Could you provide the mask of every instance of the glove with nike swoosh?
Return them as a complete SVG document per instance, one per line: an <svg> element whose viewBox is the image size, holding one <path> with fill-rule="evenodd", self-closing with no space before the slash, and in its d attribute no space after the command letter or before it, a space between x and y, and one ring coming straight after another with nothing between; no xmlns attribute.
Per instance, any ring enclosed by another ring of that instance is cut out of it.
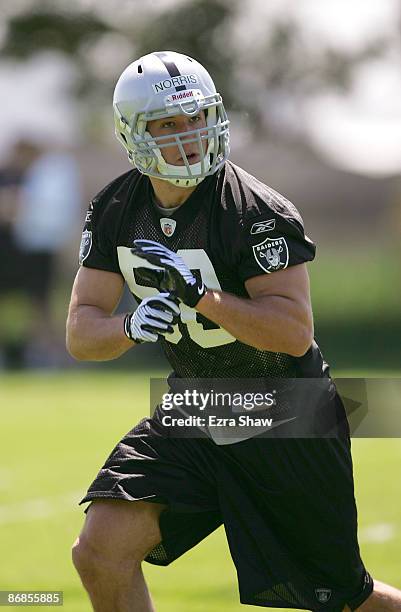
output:
<svg viewBox="0 0 401 612"><path fill-rule="evenodd" d="M190 307L194 308L205 294L207 290L203 282L199 282L180 256L166 247L154 241L148 240L134 240L135 248L130 250L133 254L164 270L164 275L160 282L160 289L164 291L168 291L176 295L182 302Z"/></svg>

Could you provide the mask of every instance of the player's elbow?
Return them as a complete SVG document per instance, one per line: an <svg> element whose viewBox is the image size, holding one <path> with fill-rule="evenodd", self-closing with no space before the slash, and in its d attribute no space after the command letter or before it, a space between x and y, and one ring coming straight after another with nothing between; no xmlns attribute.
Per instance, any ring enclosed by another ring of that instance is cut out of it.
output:
<svg viewBox="0 0 401 612"><path fill-rule="evenodd" d="M309 349L313 341L313 334L302 333L292 334L292 337L282 337L276 342L272 342L270 337L266 334L266 342L263 342L263 339L259 338L257 339L259 340L252 345L259 350L281 353L284 353L294 357L302 357Z"/></svg>
<svg viewBox="0 0 401 612"><path fill-rule="evenodd" d="M290 350L286 352L292 356L299 358L306 354L313 342L314 338L314 329L312 309L309 307L302 307L296 311L296 313L292 321L292 325L288 325L288 340L290 340Z"/></svg>
<svg viewBox="0 0 401 612"><path fill-rule="evenodd" d="M265 350L274 352L287 354L294 357L302 357L309 349L313 343L314 335L313 321L312 317L306 316L302 312L301 316L287 318L285 323L273 336L269 333L270 329L266 329L266 334L263 334L258 337L258 341L254 346L260 350Z"/></svg>
<svg viewBox="0 0 401 612"><path fill-rule="evenodd" d="M78 361L91 361L95 360L88 350L88 348L82 340L82 336L77 333L77 331L72 328L69 328L67 324L66 335L66 348L71 357Z"/></svg>
<svg viewBox="0 0 401 612"><path fill-rule="evenodd" d="M266 350L280 353L284 353L294 357L302 357L309 349L312 344L314 336L313 327L297 323L296 325L289 325L285 332L280 334L273 342L269 334L267 333L265 338L265 342L263 342L263 337L258 339L259 340L256 346L259 350Z"/></svg>
<svg viewBox="0 0 401 612"><path fill-rule="evenodd" d="M66 328L66 348L71 357L78 361L85 361L87 358L82 348L82 341L78 332L77 325L77 320L70 311L67 319Z"/></svg>
<svg viewBox="0 0 401 612"><path fill-rule="evenodd" d="M301 357L305 355L309 349L312 343L313 342L309 342L309 343L297 345L289 351L288 350L288 354L294 357Z"/></svg>
<svg viewBox="0 0 401 612"><path fill-rule="evenodd" d="M75 359L77 361L89 361L85 354L81 352L68 343L66 343L67 350L71 357Z"/></svg>
<svg viewBox="0 0 401 612"><path fill-rule="evenodd" d="M288 354L295 357L302 357L308 351L312 344L314 336L313 325L301 325L303 326L298 326L297 333L294 334Z"/></svg>
<svg viewBox="0 0 401 612"><path fill-rule="evenodd" d="M74 339L73 334L71 334L67 327L66 340L66 348L71 357L78 361L83 361L86 359L85 355L82 351L79 342Z"/></svg>

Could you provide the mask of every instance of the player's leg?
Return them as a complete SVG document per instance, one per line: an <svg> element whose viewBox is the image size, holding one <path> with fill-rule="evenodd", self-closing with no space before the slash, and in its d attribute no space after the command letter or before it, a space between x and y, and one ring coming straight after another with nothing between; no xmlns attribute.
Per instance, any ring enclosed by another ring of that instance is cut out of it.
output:
<svg viewBox="0 0 401 612"><path fill-rule="evenodd" d="M73 548L73 562L90 597L95 612L149 612L154 610L150 596L142 573L141 562L154 547L160 542L159 517L165 506L141 501L133 502L107 499L94 501L89 509L83 529Z"/></svg>
<svg viewBox="0 0 401 612"><path fill-rule="evenodd" d="M347 439L289 439L259 438L220 448L222 456L216 476L219 486L221 509L232 556L238 572L241 602L250 605L297 608L322 612L326 609L342 610L347 602L352 611L357 609L372 595L373 583L361 560L357 538L357 517L355 504L349 443Z"/></svg>
<svg viewBox="0 0 401 612"><path fill-rule="evenodd" d="M370 596L361 606L357 608L357 612L395 612L401 610L401 591L395 588L375 580L374 586L374 590ZM346 606L343 612L350 612L350 608Z"/></svg>

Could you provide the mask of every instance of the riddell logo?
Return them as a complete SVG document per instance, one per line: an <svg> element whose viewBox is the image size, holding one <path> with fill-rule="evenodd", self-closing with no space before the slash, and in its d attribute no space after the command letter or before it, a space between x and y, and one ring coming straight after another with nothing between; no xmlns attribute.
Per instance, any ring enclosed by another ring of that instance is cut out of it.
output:
<svg viewBox="0 0 401 612"><path fill-rule="evenodd" d="M181 93L177 94L172 94L171 96L171 100L173 101L177 101L188 98L193 97L193 91L191 90Z"/></svg>

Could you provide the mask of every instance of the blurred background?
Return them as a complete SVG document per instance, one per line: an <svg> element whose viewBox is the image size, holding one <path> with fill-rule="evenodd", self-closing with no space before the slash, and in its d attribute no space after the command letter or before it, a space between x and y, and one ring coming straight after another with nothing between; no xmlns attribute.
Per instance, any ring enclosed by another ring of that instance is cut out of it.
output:
<svg viewBox="0 0 401 612"><path fill-rule="evenodd" d="M15 0L0 3L0 133L0 550L0 589L64 589L67 612L84 612L89 606L70 561L69 549L80 528L83 514L77 503L117 440L149 411L148 376L164 375L169 368L156 347L143 345L114 362L103 364L74 363L64 349L64 328L71 287L76 272L81 231L89 201L107 182L130 168L125 153L115 139L111 104L114 85L123 68L141 55L154 50L176 50L196 57L212 74L232 121L232 160L292 200L303 215L307 234L317 243L317 259L309 265L317 341L336 376L400 377L401 355L401 6L398 0L126 0L99 2L95 0ZM401 532L400 481L401 439L353 440L361 546L366 565L375 577L401 587ZM239 612L235 573L221 529L168 569L146 568L157 604L165 612ZM399 385L387 390L398 415ZM125 294L121 308L130 309L130 297Z"/></svg>
<svg viewBox="0 0 401 612"><path fill-rule="evenodd" d="M195 56L209 69L224 99L232 122L232 160L294 201L304 218L306 231L317 244L317 259L310 266L317 339L333 369L399 369L401 353L401 178L401 8L398 0L324 0L268 0L147 0L124 0L99 3L94 0L50 1L16 0L2 4L0 80L1 112L0 171L0 362L2 368L59 367L74 365L64 351L64 323L71 286L76 269L81 227L89 200L110 180L130 167L124 152L114 139L111 100L115 82L126 65L141 55L156 49L172 49ZM147 347L140 353L133 352L114 364L122 368L139 359L143 366L154 360L154 347Z"/></svg>

